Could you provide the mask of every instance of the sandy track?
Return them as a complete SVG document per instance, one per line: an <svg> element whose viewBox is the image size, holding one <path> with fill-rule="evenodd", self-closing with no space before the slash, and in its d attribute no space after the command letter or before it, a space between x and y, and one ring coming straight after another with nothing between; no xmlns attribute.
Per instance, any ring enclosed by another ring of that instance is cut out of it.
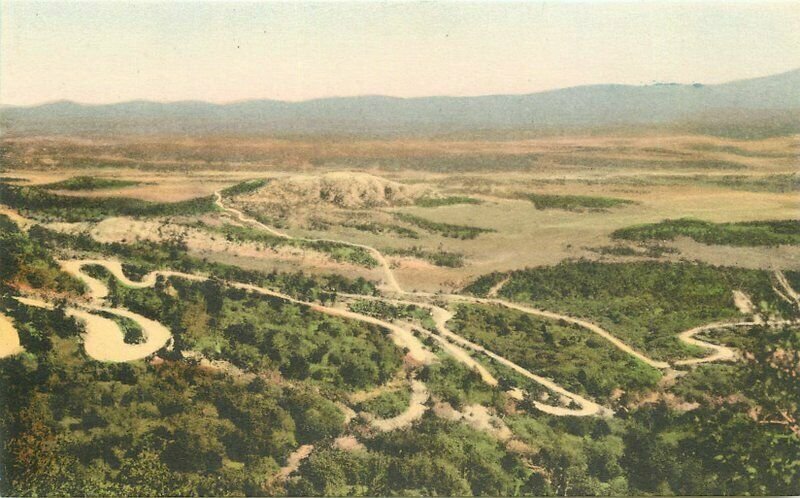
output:
<svg viewBox="0 0 800 498"><path fill-rule="evenodd" d="M714 344L693 337L700 333L713 330L731 327L749 327L763 325L765 323L758 321L749 321L745 322L721 322L708 324L693 328L683 332L679 336L680 339L689 344L713 351L713 353L705 357L674 361L676 366L694 365L704 363L719 361L732 361L738 359L738 354L736 350L727 346ZM767 321L766 325L772 326L785 325L792 323L791 321L783 320L776 321Z"/></svg>
<svg viewBox="0 0 800 498"><path fill-rule="evenodd" d="M0 313L0 358L3 358L17 354L24 351L20 343L18 333L11 319L3 314Z"/></svg>
<svg viewBox="0 0 800 498"><path fill-rule="evenodd" d="M510 276L508 276L490 288L488 292L487 293L487 297L492 297L490 298L497 297L497 296L499 292L506 283L510 280Z"/></svg>
<svg viewBox="0 0 800 498"><path fill-rule="evenodd" d="M434 319L441 334L453 341L463 346L486 355L501 364L567 398L579 405L577 409L558 407L541 403L537 401L533 401L534 406L541 411L552 415L569 416L612 415L612 411L596 403L565 389L551 380L535 374L521 366L475 343L452 332L446 327L446 323L453 315L450 311L441 308L434 312Z"/></svg>
<svg viewBox="0 0 800 498"><path fill-rule="evenodd" d="M435 360L435 355L426 349L410 330L369 316L299 300L285 294L250 284L231 282L226 282L229 286L277 298L300 305L309 307L313 310L333 316L356 320L378 326L389 331L393 341L400 349L405 348L414 360L422 364L428 364ZM117 261L97 259L85 259L81 260L61 261L62 269L86 282L93 302L102 301L108 294L108 288L104 283L85 274L82 269L87 265L98 265L105 268L123 283L132 287L142 288L154 285L158 276L176 277L199 281L206 280L207 277L179 272L155 270L146 275L138 282L129 280L124 274L121 264ZM101 308L106 311L131 318L142 326L146 333L150 332L154 334L154 343L162 338L165 328L158 328L154 324L158 323L125 310ZM93 330L101 331L100 321L91 320ZM109 352L105 353L105 357L119 357L122 353ZM109 326L106 322L101 329L108 332ZM127 361L143 358L148 354L137 358L131 358ZM115 347L123 347L118 342ZM144 353L145 347L138 350ZM171 336L167 330L167 339ZM151 344L149 338L146 344ZM133 345L125 345L129 348Z"/></svg>
<svg viewBox="0 0 800 498"><path fill-rule="evenodd" d="M382 432L386 432L404 428L409 426L415 421L420 419L428 409L426 403L430 396L425 384L417 380L411 380L411 397L408 409L402 413L394 417L386 419L375 418L365 413L361 414L362 418L367 419L371 426L375 429Z"/></svg>
<svg viewBox="0 0 800 498"><path fill-rule="evenodd" d="M85 309L72 306L66 309L67 315L76 318L84 324L85 332L83 338L84 349L89 356L99 361L110 362L126 362L142 359L154 353L166 345L172 336L169 330L160 323L121 308L109 308L96 305L86 305ZM139 344L129 344L124 342L124 335L119 326L114 320L92 313L90 311L101 311L130 319L134 321L142 328L145 341ZM36 299L17 297L18 301L25 305L49 309L54 309L52 304Z"/></svg>
<svg viewBox="0 0 800 498"><path fill-rule="evenodd" d="M299 448L289 455L285 466L281 468L277 475L277 479L282 481L287 479L290 475L298 469L302 461L308 457L312 452L315 446L307 444L299 447Z"/></svg>
<svg viewBox="0 0 800 498"><path fill-rule="evenodd" d="M733 290L733 297L734 303L736 307L742 314L749 315L753 315L755 312L755 308L749 296L743 292L739 290Z"/></svg>
<svg viewBox="0 0 800 498"><path fill-rule="evenodd" d="M498 380L482 365L478 362L467 352L462 348L438 335L432 333L424 328L412 327L416 331L434 340L452 357L479 373L484 383L493 387L498 385ZM398 305L410 305L422 307L430 309L433 314L439 307L432 304L405 300L385 298L373 296L340 293L339 296L357 300L370 300L383 302Z"/></svg>
<svg viewBox="0 0 800 498"><path fill-rule="evenodd" d="M599 326L588 321L557 313L530 307L500 299L480 298L465 295L451 294L436 295L419 293L418 295L425 295L429 297L436 297L445 298L452 301L458 301L479 304L491 304L498 305L526 313L547 318L554 320L562 320L566 322L574 324L591 331L602 337L619 349L635 357L654 368L663 369L669 368L669 363L654 360L635 350L612 334Z"/></svg>
<svg viewBox="0 0 800 498"><path fill-rule="evenodd" d="M99 361L110 362L127 362L144 358L154 353L166 345L171 337L170 331L160 323L123 309L115 308L92 307L96 312L100 310L133 320L142 328L145 341L139 344L128 344L124 342L124 335L115 321L77 308L68 308L67 314L83 321L85 325L84 348L89 356Z"/></svg>

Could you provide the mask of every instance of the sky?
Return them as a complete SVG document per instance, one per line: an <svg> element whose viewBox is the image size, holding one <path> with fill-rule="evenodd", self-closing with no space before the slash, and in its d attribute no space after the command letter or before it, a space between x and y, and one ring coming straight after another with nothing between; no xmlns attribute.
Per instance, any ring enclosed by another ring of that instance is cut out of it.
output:
<svg viewBox="0 0 800 498"><path fill-rule="evenodd" d="M253 99L302 100L325 97L380 94L398 96L518 94L579 85L603 83L646 84L654 82L715 83L779 73L800 67L800 2L735 2L715 0L700 2L607 2L541 1L519 2L322 2L201 2L83 1L41 2L0 0L0 104L30 105L63 99L86 103L107 103L141 99L159 101L198 100L225 102Z"/></svg>

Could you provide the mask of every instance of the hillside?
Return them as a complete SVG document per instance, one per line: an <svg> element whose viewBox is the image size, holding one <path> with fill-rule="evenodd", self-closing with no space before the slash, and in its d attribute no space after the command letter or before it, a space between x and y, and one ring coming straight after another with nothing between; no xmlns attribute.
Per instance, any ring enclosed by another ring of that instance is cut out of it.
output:
<svg viewBox="0 0 800 498"><path fill-rule="evenodd" d="M158 134L162 133L195 134L318 134L397 135L467 133L518 130L537 131L638 127L678 127L689 131L746 137L790 134L800 130L798 115L800 108L800 69L781 74L715 85L658 84L645 86L613 85L592 85L521 95L497 95L474 97L428 97L407 99L382 96L367 96L320 99L294 103L269 100L260 100L223 104L191 101L168 103L138 101L104 105L86 105L65 101L30 107L4 107L0 116L3 132L14 134Z"/></svg>

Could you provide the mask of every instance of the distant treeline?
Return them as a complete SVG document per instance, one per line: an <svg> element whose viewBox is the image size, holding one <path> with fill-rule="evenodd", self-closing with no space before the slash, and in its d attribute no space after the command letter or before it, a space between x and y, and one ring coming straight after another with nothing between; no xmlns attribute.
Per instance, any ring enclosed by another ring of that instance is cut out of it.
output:
<svg viewBox="0 0 800 498"><path fill-rule="evenodd" d="M142 182L129 180L125 180L106 178L100 178L89 176L77 176L61 181L37 186L42 189L55 190L96 190L120 188L138 185Z"/></svg>

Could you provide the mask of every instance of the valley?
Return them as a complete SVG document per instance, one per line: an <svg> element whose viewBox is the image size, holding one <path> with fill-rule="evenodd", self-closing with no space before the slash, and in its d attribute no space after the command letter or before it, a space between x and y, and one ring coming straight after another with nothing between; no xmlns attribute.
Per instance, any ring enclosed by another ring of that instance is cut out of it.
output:
<svg viewBox="0 0 800 498"><path fill-rule="evenodd" d="M226 143L237 167L194 157L221 145L212 138L177 141L155 138L142 150L142 140L5 139L0 197L3 253L2 358L6 405L26 410L8 419L10 461L28 463L5 470L31 493L95 489L98 493L183 494L434 494L577 494L685 492L748 490L692 481L680 458L713 473L718 461L697 450L710 444L707 431L758 430L756 438L797 429L785 402L747 382L748 375L784 375L775 358L797 350L800 255L797 213L796 136L747 141L701 136L625 135L470 141L318 141L237 139ZM647 474L632 455L643 450L670 455L669 469ZM740 422L701 430L696 420L722 409ZM50 440L47 452L22 461L22 440ZM123 438L126 449L103 455L98 445L109 438ZM104 400L59 401L88 388L98 390ZM759 479L773 490L787 489L773 480L780 467L770 468ZM425 456L439 445L457 445L438 463ZM128 470L133 464L147 469L136 481ZM42 463L45 457L64 460L60 467ZM399 448L408 448L415 457L404 461ZM385 159L402 151L403 164ZM784 424L763 423L783 414Z"/></svg>

